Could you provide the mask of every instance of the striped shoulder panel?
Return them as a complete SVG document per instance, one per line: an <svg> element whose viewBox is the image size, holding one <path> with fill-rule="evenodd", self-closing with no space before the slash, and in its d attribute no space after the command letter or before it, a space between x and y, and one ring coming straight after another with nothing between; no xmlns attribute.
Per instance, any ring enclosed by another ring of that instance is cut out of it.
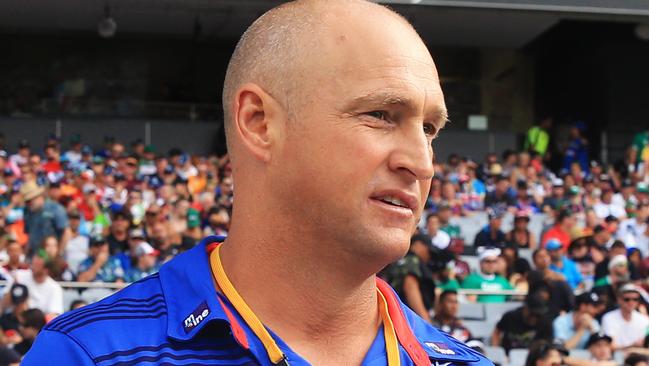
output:
<svg viewBox="0 0 649 366"><path fill-rule="evenodd" d="M91 325L104 320L158 318L166 315L166 305L160 288L158 275L154 274L130 285L114 294L100 301L70 312L65 313L48 323L45 329L67 333L79 328Z"/></svg>

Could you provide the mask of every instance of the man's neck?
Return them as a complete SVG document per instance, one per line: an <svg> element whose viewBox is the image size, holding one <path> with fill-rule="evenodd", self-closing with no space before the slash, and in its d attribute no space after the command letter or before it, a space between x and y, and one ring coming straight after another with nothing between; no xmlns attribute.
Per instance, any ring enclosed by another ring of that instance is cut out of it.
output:
<svg viewBox="0 0 649 366"><path fill-rule="evenodd" d="M276 238L271 242L256 241L246 234L241 235L234 227L220 252L224 269L235 288L262 322L276 333L295 351L314 364L360 364L364 355L374 339L380 323L377 304L377 296L374 276L356 276L332 259L309 254L309 248L315 248L323 243L306 243L303 236L300 240L280 240Z"/></svg>

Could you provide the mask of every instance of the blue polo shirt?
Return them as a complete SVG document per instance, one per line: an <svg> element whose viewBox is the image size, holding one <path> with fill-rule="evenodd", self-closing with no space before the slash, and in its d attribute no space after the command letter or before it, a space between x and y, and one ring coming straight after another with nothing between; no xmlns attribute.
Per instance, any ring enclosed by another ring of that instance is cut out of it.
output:
<svg viewBox="0 0 649 366"><path fill-rule="evenodd" d="M22 365L212 365L271 365L263 345L226 299L216 292L213 282L206 245L223 239L209 236L194 248L178 256L161 267L159 273L147 277L98 302L61 315L46 325L23 361ZM429 357L431 365L493 365L490 361L453 338L428 324L399 301L407 323ZM362 364L375 366L387 364L383 327L381 327ZM249 345L245 347L235 339L226 312L221 303L236 317L247 337ZM290 365L310 365L270 330L278 345L287 356ZM401 365L414 365L405 350L400 346Z"/></svg>

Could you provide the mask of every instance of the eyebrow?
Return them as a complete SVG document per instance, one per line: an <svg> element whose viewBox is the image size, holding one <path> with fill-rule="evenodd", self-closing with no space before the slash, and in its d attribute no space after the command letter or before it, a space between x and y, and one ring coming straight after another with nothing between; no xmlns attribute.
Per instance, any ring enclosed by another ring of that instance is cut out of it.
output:
<svg viewBox="0 0 649 366"><path fill-rule="evenodd" d="M355 98L346 106L351 109L366 105L371 105L379 107L398 106L411 110L418 110L416 103L412 99L387 91L385 92L369 93ZM433 113L427 113L426 115L428 120L432 119L432 121L439 124L438 129L439 131L445 126L448 121L448 113L445 107L439 108L438 106Z"/></svg>

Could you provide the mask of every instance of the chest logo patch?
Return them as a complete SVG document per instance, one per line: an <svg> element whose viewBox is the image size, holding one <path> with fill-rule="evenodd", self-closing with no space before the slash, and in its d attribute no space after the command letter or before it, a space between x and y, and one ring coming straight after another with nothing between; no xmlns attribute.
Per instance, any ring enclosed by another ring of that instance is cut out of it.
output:
<svg viewBox="0 0 649 366"><path fill-rule="evenodd" d="M209 315L210 311L208 306L206 302L203 302L185 319L183 323L185 332L187 333L197 326Z"/></svg>
<svg viewBox="0 0 649 366"><path fill-rule="evenodd" d="M451 350L445 343L439 342L425 342L425 345L434 351L441 354L446 355L456 355L455 351ZM439 365L442 366L444 365Z"/></svg>

